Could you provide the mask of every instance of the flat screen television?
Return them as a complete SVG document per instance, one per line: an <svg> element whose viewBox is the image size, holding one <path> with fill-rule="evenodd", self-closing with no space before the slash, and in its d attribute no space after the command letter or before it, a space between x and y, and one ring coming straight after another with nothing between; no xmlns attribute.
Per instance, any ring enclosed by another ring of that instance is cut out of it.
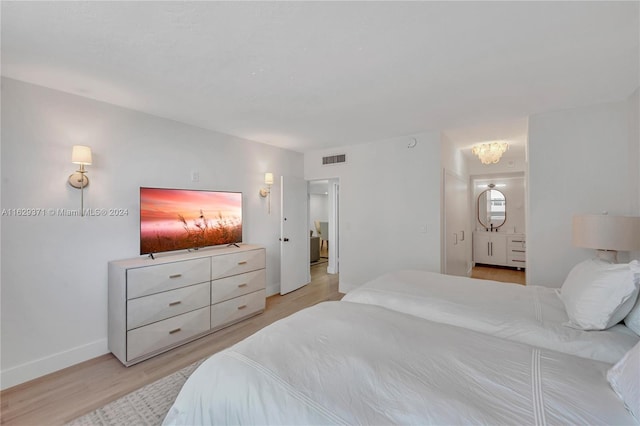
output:
<svg viewBox="0 0 640 426"><path fill-rule="evenodd" d="M235 244L242 242L242 193L218 191L154 188L140 187L140 254L152 254L169 251L200 248L210 246Z"/></svg>

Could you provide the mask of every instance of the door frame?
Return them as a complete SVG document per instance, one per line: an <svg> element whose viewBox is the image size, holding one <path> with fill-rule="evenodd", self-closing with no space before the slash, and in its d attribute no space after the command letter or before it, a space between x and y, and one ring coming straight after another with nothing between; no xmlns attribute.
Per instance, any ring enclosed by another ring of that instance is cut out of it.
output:
<svg viewBox="0 0 640 426"><path fill-rule="evenodd" d="M333 241L332 246L332 250L329 250L329 260L327 270L328 274L335 274L339 273L339 192L340 186L339 179L329 179L329 227L329 241Z"/></svg>

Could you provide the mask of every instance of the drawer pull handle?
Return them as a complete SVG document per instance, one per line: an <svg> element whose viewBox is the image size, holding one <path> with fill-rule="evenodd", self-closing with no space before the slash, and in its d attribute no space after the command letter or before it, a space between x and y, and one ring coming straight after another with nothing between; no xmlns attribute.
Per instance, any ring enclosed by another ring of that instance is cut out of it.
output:
<svg viewBox="0 0 640 426"><path fill-rule="evenodd" d="M169 306L175 306L181 304L181 301L177 301L169 303Z"/></svg>
<svg viewBox="0 0 640 426"><path fill-rule="evenodd" d="M516 249L512 250L513 252L524 253L527 251L523 250L514 250Z"/></svg>
<svg viewBox="0 0 640 426"><path fill-rule="evenodd" d="M240 307L239 305L237 309L240 310L244 309L248 306L246 305L241 305Z"/></svg>
<svg viewBox="0 0 640 426"><path fill-rule="evenodd" d="M525 241L521 240L512 240L512 242L517 243L521 243Z"/></svg>
<svg viewBox="0 0 640 426"><path fill-rule="evenodd" d="M174 334L181 331L181 328L179 328L169 331L169 334Z"/></svg>
<svg viewBox="0 0 640 426"><path fill-rule="evenodd" d="M514 262L518 262L525 263L525 261L523 260L519 260L513 259Z"/></svg>
<svg viewBox="0 0 640 426"><path fill-rule="evenodd" d="M247 261L242 261L238 262L238 265L242 265L247 264Z"/></svg>
<svg viewBox="0 0 640 426"><path fill-rule="evenodd" d="M245 283L240 284L237 286L240 288L245 287L249 284Z"/></svg>
<svg viewBox="0 0 640 426"><path fill-rule="evenodd" d="M172 274L174 275L170 275L169 278L171 279L178 278L182 276L182 274Z"/></svg>

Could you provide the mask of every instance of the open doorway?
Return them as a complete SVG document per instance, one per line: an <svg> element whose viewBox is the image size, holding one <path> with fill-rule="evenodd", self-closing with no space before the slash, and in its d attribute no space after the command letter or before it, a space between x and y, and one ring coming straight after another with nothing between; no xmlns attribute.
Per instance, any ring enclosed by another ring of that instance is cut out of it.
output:
<svg viewBox="0 0 640 426"><path fill-rule="evenodd" d="M473 267L471 276L475 278L526 284L526 252L525 207L526 189L524 172L499 173L471 176L470 180L471 184L474 203L473 236Z"/></svg>
<svg viewBox="0 0 640 426"><path fill-rule="evenodd" d="M339 179L310 180L308 187L309 217L308 224L310 239L310 265L315 266L321 265L330 274L338 274L339 222Z"/></svg>
<svg viewBox="0 0 640 426"><path fill-rule="evenodd" d="M527 150L528 136L528 117L515 117L504 121L492 121L463 127L444 129L442 133L442 164L445 171L443 179L443 198L442 271L446 273L502 281L525 283L527 262L526 243L528 200L527 182L528 176ZM482 161L473 148L493 141L507 142L508 148L497 161Z"/></svg>

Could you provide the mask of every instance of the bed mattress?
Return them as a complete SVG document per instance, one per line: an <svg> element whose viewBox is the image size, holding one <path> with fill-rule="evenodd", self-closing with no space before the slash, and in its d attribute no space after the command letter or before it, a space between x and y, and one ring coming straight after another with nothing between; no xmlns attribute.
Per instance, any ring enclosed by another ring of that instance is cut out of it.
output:
<svg viewBox="0 0 640 426"><path fill-rule="evenodd" d="M412 270L402 270L381 276L348 293L342 300L346 301L376 305L434 321L458 326L499 337L600 361L615 363L640 340L640 336L621 324L602 331L585 331L572 328L565 325L569 320L563 304L558 295L556 289L538 286L523 286L492 281L445 275L431 272Z"/></svg>

